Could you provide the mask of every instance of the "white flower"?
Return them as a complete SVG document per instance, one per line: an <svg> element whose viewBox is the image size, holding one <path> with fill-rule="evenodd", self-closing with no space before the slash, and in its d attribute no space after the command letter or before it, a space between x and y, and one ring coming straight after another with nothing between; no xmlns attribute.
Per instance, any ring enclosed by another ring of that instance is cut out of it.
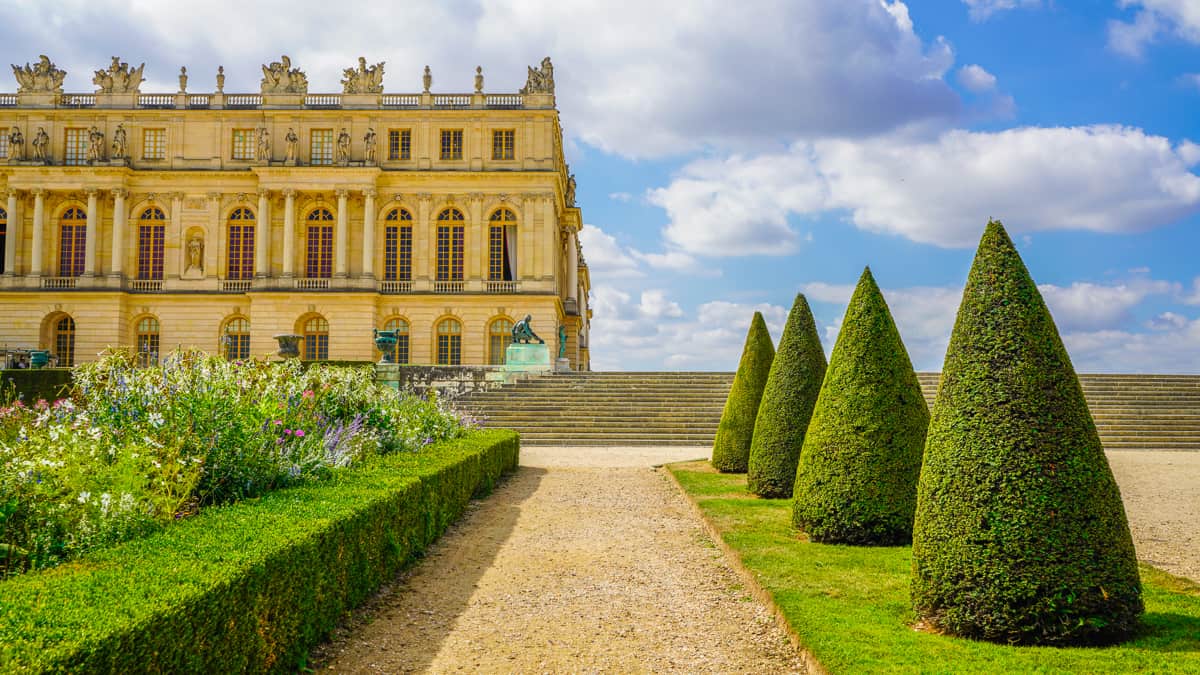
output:
<svg viewBox="0 0 1200 675"><path fill-rule="evenodd" d="M162 426L164 422L164 418L158 411L150 413L148 420L153 426L158 427Z"/></svg>
<svg viewBox="0 0 1200 675"><path fill-rule="evenodd" d="M82 491L77 498L77 501L81 504L85 504L90 497L90 493L86 491Z"/></svg>

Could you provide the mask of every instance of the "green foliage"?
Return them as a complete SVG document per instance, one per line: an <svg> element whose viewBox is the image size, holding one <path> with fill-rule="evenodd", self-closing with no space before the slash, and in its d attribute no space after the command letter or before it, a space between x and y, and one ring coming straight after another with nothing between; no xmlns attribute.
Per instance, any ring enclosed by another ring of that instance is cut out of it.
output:
<svg viewBox="0 0 1200 675"><path fill-rule="evenodd" d="M0 405L10 405L17 400L21 400L27 405L34 405L40 398L51 402L67 395L71 384L71 370L64 368L43 368L41 369L9 369L0 371Z"/></svg>
<svg viewBox="0 0 1200 675"><path fill-rule="evenodd" d="M797 294L769 372L755 423L748 465L748 487L752 493L769 498L791 498L801 448L826 370L827 364L810 308L803 294Z"/></svg>
<svg viewBox="0 0 1200 675"><path fill-rule="evenodd" d="M912 602L919 617L939 629L962 636L1010 643L1083 644L1111 642L1132 633L1143 610L1135 553L1121 498L1071 362L1044 301L1000 222L989 222L971 269L949 345L924 456L916 518L912 575Z"/></svg>
<svg viewBox="0 0 1200 675"><path fill-rule="evenodd" d="M793 522L815 541L864 545L892 545L910 542L918 478L929 412L912 365L886 303L868 268L864 271L849 303L804 441L796 477Z"/></svg>
<svg viewBox="0 0 1200 675"><path fill-rule="evenodd" d="M518 460L518 438L514 432L495 429L436 444L420 452L374 457L325 481L277 491L261 498L213 508L154 535L99 551L53 569L17 576L0 584L0 672L281 672L297 670L309 649L330 632L343 612L361 603L415 558L463 511L472 495L489 492L503 473L514 470Z"/></svg>
<svg viewBox="0 0 1200 675"><path fill-rule="evenodd" d="M720 471L730 473L743 473L747 471L751 442L758 410L775 351L765 322L760 312L755 312L748 332L740 362L715 436L711 464Z"/></svg>

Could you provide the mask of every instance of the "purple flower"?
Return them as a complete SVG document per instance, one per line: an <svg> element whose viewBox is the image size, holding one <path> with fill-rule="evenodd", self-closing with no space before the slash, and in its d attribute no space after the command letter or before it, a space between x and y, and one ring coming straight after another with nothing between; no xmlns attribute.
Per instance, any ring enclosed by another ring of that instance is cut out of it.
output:
<svg viewBox="0 0 1200 675"><path fill-rule="evenodd" d="M302 430L300 430L299 429L294 432L295 436L300 437L301 437L305 436L305 432Z"/></svg>

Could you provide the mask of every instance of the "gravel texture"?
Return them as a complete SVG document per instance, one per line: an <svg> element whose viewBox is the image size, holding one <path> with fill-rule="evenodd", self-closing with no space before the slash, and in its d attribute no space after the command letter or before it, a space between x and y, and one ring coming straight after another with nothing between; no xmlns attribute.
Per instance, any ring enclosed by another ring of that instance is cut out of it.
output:
<svg viewBox="0 0 1200 675"><path fill-rule="evenodd" d="M1200 581L1200 452L1109 451L1107 455L1121 491L1139 559L1168 572Z"/></svg>

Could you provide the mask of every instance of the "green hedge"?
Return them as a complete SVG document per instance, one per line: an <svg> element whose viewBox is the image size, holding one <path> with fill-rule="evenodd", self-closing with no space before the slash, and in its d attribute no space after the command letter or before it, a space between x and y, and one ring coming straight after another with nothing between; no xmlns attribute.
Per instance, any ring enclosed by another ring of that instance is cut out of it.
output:
<svg viewBox="0 0 1200 675"><path fill-rule="evenodd" d="M711 461L712 466L722 473L743 473L747 471L753 432L762 396L775 354L775 350L762 314L756 311L753 316L737 371L715 435Z"/></svg>
<svg viewBox="0 0 1200 675"><path fill-rule="evenodd" d="M18 576L0 585L0 672L288 672L304 664L308 650L330 632L344 611L359 604L425 549L464 509L472 496L490 491L502 474L517 467L519 439L514 431L491 430L428 447L420 453L398 453L341 473L329 481L275 492L261 498L209 510L150 537L115 547L45 572Z"/></svg>
<svg viewBox="0 0 1200 675"><path fill-rule="evenodd" d="M8 403L9 395L18 395L25 404L32 405L39 399L52 401L67 395L72 381L71 370L67 368L45 368L43 369L12 369L0 370L0 394L3 398L3 403Z"/></svg>

